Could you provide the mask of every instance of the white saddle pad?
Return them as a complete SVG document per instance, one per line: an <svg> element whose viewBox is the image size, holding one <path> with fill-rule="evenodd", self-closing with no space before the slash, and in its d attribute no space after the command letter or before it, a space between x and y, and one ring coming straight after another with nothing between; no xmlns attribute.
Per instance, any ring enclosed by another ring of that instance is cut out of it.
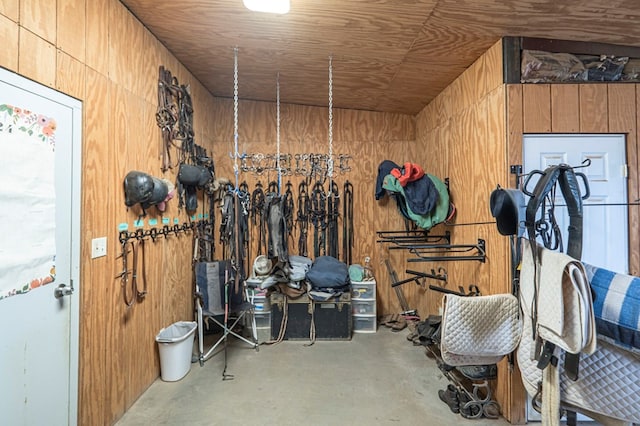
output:
<svg viewBox="0 0 640 426"><path fill-rule="evenodd" d="M485 296L463 297L451 294L445 294L441 338L441 354L444 362L453 366L494 364L516 349L521 336L522 322L517 298L510 294L501 294Z"/></svg>

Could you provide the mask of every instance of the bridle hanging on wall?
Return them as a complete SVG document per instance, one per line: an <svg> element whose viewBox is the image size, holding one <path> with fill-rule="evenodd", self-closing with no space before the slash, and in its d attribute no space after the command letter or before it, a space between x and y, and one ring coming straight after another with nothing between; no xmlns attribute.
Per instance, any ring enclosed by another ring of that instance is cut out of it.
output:
<svg viewBox="0 0 640 426"><path fill-rule="evenodd" d="M307 238L310 218L311 204L308 186L306 180L302 180L298 187L297 210L297 223L299 231L298 248L298 255L308 257L308 249Z"/></svg>
<svg viewBox="0 0 640 426"><path fill-rule="evenodd" d="M266 236L265 211L266 200L261 181L258 181L251 195L251 222L254 228L258 227L257 244L257 256L264 254L264 250L266 250Z"/></svg>
<svg viewBox="0 0 640 426"><path fill-rule="evenodd" d="M314 258L326 255L326 230L327 226L326 219L326 201L327 197L322 182L318 181L314 185L311 194L311 221L314 227L314 240L313 244L314 252Z"/></svg>
<svg viewBox="0 0 640 426"><path fill-rule="evenodd" d="M285 221L287 234L286 238L290 243L294 242L293 238L294 216L293 218L294 213L295 205L293 197L292 187L292 183L288 180L285 186L286 188L284 195L284 203L283 210ZM293 244L290 245L293 247Z"/></svg>

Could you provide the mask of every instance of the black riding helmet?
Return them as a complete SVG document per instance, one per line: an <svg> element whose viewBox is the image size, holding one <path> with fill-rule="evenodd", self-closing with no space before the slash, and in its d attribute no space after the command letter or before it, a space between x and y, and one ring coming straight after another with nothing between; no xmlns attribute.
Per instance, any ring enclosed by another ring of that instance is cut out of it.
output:
<svg viewBox="0 0 640 426"><path fill-rule="evenodd" d="M141 203L142 207L146 210L151 206L156 205L161 202L165 200L167 196L169 191L168 186L164 181L155 177L152 178L154 185L152 193L149 200L145 201Z"/></svg>
<svg viewBox="0 0 640 426"><path fill-rule="evenodd" d="M152 196L154 188L154 182L152 177L145 173L137 171L130 171L125 177L124 182L125 200L125 204L127 207L131 207L138 203L147 202Z"/></svg>
<svg viewBox="0 0 640 426"><path fill-rule="evenodd" d="M168 194L168 187L165 182L146 173L137 171L130 171L124 179L125 205L130 208L139 202L144 210L148 209L150 206L155 205L165 200Z"/></svg>

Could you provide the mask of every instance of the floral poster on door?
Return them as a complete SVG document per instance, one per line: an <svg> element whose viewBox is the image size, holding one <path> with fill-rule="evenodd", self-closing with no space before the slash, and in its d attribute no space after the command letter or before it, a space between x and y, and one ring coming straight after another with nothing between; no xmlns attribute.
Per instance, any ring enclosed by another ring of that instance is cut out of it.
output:
<svg viewBox="0 0 640 426"><path fill-rule="evenodd" d="M0 299L27 292L35 288L52 283L55 279L55 256L56 252L55 239L56 202L55 191L55 141L56 119L19 107L0 103L0 202L2 206L0 213Z"/></svg>

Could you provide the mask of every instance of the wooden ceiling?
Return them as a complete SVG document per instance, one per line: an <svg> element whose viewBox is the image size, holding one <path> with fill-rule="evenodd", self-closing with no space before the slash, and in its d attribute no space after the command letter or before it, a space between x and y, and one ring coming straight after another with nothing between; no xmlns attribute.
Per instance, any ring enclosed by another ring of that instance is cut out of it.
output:
<svg viewBox="0 0 640 426"><path fill-rule="evenodd" d="M610 43L640 47L640 8L636 0L291 0L291 11L285 15L257 13L246 10L240 0L121 0L132 12L215 96L233 97L234 48L238 48L239 94L240 99L276 101L276 77L279 72L281 102L324 106L328 105L329 56L333 65L333 107L416 114L502 36L521 36Z"/></svg>

